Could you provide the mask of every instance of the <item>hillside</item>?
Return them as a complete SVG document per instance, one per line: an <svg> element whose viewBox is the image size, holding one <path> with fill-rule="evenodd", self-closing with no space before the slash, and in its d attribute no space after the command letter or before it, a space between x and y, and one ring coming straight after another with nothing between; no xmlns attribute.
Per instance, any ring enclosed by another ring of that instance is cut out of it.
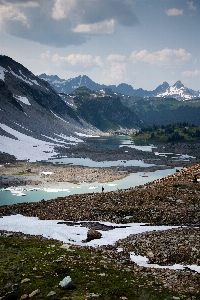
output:
<svg viewBox="0 0 200 300"><path fill-rule="evenodd" d="M140 97L132 97L122 96L121 99L122 103L128 107L137 114L140 119L144 120L146 124L150 126L155 125L160 125L158 126L185 122L199 126L200 124L200 99L195 100L179 101L175 99L171 98L149 98L145 99Z"/></svg>
<svg viewBox="0 0 200 300"><path fill-rule="evenodd" d="M103 131L112 130L118 130L122 128L134 129L133 128L143 127L144 123L128 108L123 105L120 100L119 96L116 94L109 95L104 92L93 92L89 89L85 87L81 87L72 92L73 99L77 109L77 113L87 122L91 124L95 127Z"/></svg>
<svg viewBox="0 0 200 300"><path fill-rule="evenodd" d="M188 125L188 123L178 123L176 124L172 124L165 126L162 125L161 127L155 125L151 127L141 129L140 131L136 133L133 137L134 142L139 143L149 143L153 144L160 143L166 143L170 142L174 143L187 142L199 143L200 141L200 127L198 127L194 125Z"/></svg>
<svg viewBox="0 0 200 300"><path fill-rule="evenodd" d="M54 145L66 146L72 143L81 141L77 133L86 134L96 132L97 130L80 118L74 109L68 105L52 87L46 82L38 78L22 65L6 56L0 56L0 132L1 138L0 151L14 155L19 159L31 159L31 160L48 158L54 154Z"/></svg>

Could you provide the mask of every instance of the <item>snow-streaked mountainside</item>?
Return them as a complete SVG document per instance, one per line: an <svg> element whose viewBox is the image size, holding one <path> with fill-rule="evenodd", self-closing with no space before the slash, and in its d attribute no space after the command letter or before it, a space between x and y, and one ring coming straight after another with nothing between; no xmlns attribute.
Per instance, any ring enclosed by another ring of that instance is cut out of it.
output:
<svg viewBox="0 0 200 300"><path fill-rule="evenodd" d="M22 65L6 56L0 56L0 152L4 152L13 155L18 159L29 159L32 161L46 159L56 154L54 149L55 145L68 147L71 144L83 141L83 136L100 134L101 132L86 122L77 115L75 110L67 104L51 86L46 82L37 77Z"/></svg>
<svg viewBox="0 0 200 300"><path fill-rule="evenodd" d="M189 89L182 84L181 81L177 81L174 85L170 87L170 86L166 88L166 90L161 92L156 95L158 97L172 97L176 99L181 101L181 100L185 101L186 100L190 100L195 98L200 97L200 92L196 92L190 89Z"/></svg>
<svg viewBox="0 0 200 300"><path fill-rule="evenodd" d="M168 82L163 82L163 84L159 85L155 90L151 91L144 90L141 88L134 90L132 86L125 83L122 83L117 86L115 85L101 85L91 80L88 76L84 75L83 76L79 75L78 77L67 79L69 80L61 79L56 75L50 75L42 74L37 77L48 82L57 92L62 93L69 94L73 92L77 87L85 86L92 90L111 89L115 92L122 94L131 96L144 97L167 97L174 98L180 101L190 100L195 98L200 97L200 91L195 91L184 86L181 81L177 81L173 86L169 86Z"/></svg>

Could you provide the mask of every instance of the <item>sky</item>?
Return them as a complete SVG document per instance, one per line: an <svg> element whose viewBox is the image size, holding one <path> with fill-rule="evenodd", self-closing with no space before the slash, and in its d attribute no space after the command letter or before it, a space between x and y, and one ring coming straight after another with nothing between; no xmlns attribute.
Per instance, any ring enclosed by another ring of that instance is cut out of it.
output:
<svg viewBox="0 0 200 300"><path fill-rule="evenodd" d="M132 85L134 89L141 88L148 90L153 90L165 81L172 85L179 79L187 87L197 91L200 87L200 0L70 0L0 0L0 54L8 56L22 64L36 75L43 73L50 75L57 75L63 79L73 78L79 75L87 75L95 82L107 85L125 83Z"/></svg>

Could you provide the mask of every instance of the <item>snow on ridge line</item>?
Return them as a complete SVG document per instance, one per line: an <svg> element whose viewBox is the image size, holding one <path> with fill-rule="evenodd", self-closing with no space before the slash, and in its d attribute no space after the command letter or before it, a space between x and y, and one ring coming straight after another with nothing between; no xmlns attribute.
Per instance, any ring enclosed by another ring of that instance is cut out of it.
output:
<svg viewBox="0 0 200 300"><path fill-rule="evenodd" d="M40 86L36 80L34 79L27 78L22 72L20 69L19 71L22 76L16 74L10 67L11 66L8 66L9 70L9 71L5 69L4 70L4 71L9 72L15 77L21 80L30 85L35 85L33 84Z"/></svg>

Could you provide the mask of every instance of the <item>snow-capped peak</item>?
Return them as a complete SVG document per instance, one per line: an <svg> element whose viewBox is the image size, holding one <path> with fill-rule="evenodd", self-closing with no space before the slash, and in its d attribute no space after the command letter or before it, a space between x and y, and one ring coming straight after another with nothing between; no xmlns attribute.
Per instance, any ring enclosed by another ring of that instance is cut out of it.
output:
<svg viewBox="0 0 200 300"><path fill-rule="evenodd" d="M156 96L159 97L165 97L169 98L170 97L175 98L180 101L190 100L195 98L198 96L200 96L200 94L198 95L194 95L188 88L184 86L180 80L178 80L173 86L169 86L166 90L162 92L157 94Z"/></svg>

